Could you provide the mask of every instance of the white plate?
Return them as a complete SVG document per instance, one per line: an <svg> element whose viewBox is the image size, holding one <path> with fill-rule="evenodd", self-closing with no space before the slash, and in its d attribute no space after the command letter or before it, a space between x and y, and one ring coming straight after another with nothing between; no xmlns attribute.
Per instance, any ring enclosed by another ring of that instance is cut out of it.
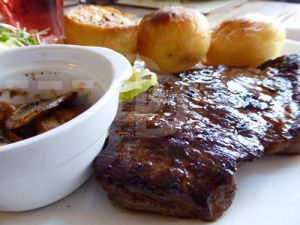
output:
<svg viewBox="0 0 300 225"><path fill-rule="evenodd" d="M246 163L241 166L236 173L237 193L232 205L228 211L216 222L212 224L219 225L300 225L300 155L289 157L269 156L251 163ZM31 211L18 213L10 213L0 212L0 225L93 225L97 224L114 225L148 225L152 224L163 225L195 225L208 224L199 220L194 220L179 219L165 216L158 214L132 211L117 206L110 201L106 194L96 182L93 175L83 186L67 197L53 204L46 207ZM291 41L287 41L282 52L284 54L300 53L300 42Z"/></svg>
<svg viewBox="0 0 300 225"><path fill-rule="evenodd" d="M117 4L135 6L153 8L160 8L166 5L175 6L183 6L183 7L196 9L202 13L207 14L213 11L222 9L223 8L237 4L241 4L239 3L247 1L245 0L216 0L212 1L202 0L192 1L188 2L188 1L183 2L182 0L129 0L119 0L115 2Z"/></svg>

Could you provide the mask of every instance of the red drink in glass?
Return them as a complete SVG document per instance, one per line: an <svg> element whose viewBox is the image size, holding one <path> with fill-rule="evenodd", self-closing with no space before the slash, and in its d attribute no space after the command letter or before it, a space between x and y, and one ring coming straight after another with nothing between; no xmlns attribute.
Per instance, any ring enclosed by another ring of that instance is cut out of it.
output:
<svg viewBox="0 0 300 225"><path fill-rule="evenodd" d="M0 12L2 16L4 23L6 23L16 27L18 22L21 29L25 27L27 31L34 30L36 29L40 31L50 28L48 32L49 35L52 34L56 35L58 37L64 35L63 26L63 15L64 11L63 4L63 0L0 0Z"/></svg>

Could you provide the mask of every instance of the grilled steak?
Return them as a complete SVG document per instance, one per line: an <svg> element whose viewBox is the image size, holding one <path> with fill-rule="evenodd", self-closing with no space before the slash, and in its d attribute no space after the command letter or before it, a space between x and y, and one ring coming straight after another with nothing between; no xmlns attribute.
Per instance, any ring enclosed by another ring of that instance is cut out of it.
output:
<svg viewBox="0 0 300 225"><path fill-rule="evenodd" d="M216 68L208 67L203 69L186 71L177 75L162 78L157 87L153 87L142 93L133 100L120 104L119 110L110 130L110 135L107 144L100 154L96 157L94 166L97 174L97 180L105 191L124 206L132 209L159 212L167 215L185 217L196 217L209 221L218 219L231 205L236 192L235 175L239 162L252 161L265 154L297 152L297 141L295 137L299 136L299 57L295 55L281 57L263 64L260 69L246 68L232 68L221 66Z"/></svg>

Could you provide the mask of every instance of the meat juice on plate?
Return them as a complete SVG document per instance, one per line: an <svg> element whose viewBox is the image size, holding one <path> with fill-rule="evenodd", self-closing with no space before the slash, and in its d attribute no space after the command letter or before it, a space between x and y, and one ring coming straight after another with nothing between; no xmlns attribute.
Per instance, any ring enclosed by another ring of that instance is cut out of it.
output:
<svg viewBox="0 0 300 225"><path fill-rule="evenodd" d="M27 31L38 29L36 30L41 31L50 28L48 35L53 34L59 37L64 34L63 31L63 0L8 0L0 0L0 12L2 16L4 22L13 26L17 26L17 21L22 30L25 26Z"/></svg>

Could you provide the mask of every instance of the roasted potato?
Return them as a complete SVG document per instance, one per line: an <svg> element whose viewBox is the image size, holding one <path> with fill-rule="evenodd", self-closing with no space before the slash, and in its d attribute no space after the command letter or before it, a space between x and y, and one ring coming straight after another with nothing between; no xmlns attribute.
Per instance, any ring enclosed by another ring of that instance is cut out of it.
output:
<svg viewBox="0 0 300 225"><path fill-rule="evenodd" d="M206 64L215 66L221 64L229 66L245 66L256 67L266 61L277 56L284 43L286 35L284 25L276 19L258 14L246 14L230 18L224 21L213 30L211 38L211 43L206 60Z"/></svg>
<svg viewBox="0 0 300 225"><path fill-rule="evenodd" d="M210 42L210 26L206 18L197 10L180 7L179 6L173 7L167 6L145 15L138 27L138 39L137 50L142 59L146 62L148 67L170 73L180 72L193 66L201 60L206 54L209 48Z"/></svg>
<svg viewBox="0 0 300 225"><path fill-rule="evenodd" d="M86 5L70 11L69 13L64 16L64 26L67 44L90 46L98 46L112 49L124 55L130 62L134 62L136 58L137 34L137 26L136 21L118 10L110 7L106 7L90 5Z"/></svg>

